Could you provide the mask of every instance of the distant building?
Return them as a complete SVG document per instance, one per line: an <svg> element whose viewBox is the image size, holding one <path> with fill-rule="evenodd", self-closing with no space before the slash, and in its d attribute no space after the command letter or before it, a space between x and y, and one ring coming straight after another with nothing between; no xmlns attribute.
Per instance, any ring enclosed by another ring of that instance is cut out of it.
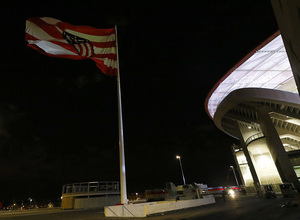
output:
<svg viewBox="0 0 300 220"><path fill-rule="evenodd" d="M283 10L287 7L292 8L296 1L290 5L286 4L278 6L279 2L274 0L272 4L280 27L284 26L286 30L274 34L266 40L238 63L214 86L207 97L205 105L207 112L218 128L227 134L239 140L240 144L231 147L241 176L243 184L248 192L260 192L263 185L272 184L275 191L280 192L279 184L286 183L292 183L296 189L300 191L300 101L299 93L300 85L300 52L300 38L299 25L295 35L285 27L296 28L287 23L296 20L295 24L300 24L299 10ZM287 11L296 12L291 15L282 13Z"/></svg>

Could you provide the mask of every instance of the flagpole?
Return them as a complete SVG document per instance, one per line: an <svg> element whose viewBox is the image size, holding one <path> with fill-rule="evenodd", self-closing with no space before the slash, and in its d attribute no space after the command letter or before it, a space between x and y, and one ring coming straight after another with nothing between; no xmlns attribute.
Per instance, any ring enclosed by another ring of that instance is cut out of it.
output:
<svg viewBox="0 0 300 220"><path fill-rule="evenodd" d="M127 197L126 178L125 159L124 145L123 128L122 109L121 98L121 94L120 77L119 58L118 51L118 47L117 30L117 26L115 26L116 43L117 63L118 74L117 77L118 104L118 111L119 131L119 149L120 169L120 183L121 203L123 204L127 204L128 202Z"/></svg>

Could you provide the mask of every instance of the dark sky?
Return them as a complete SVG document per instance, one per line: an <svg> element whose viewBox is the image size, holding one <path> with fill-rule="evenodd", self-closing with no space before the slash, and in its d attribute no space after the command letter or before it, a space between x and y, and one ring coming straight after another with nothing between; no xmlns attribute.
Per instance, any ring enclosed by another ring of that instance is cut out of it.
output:
<svg viewBox="0 0 300 220"><path fill-rule="evenodd" d="M99 28L110 28L117 24L118 28L126 165L128 193L147 189L164 187L165 182L182 183L179 164L174 156L181 154L185 177L188 183L206 183L210 186L234 184L233 174L229 170L229 165L235 165L230 150L231 145L237 141L218 130L205 111L204 104L206 96L215 83L233 66L253 49L278 29L270 2L258 0L161 1L37 1L19 1L11 0L1 4L1 16L0 105L0 199L33 197L40 198L49 198L60 197L61 185L73 182L119 180L117 97L117 86L115 78L104 75L91 60L78 61L47 57L27 47L25 40L25 22L28 17L49 16L76 25L87 25Z"/></svg>

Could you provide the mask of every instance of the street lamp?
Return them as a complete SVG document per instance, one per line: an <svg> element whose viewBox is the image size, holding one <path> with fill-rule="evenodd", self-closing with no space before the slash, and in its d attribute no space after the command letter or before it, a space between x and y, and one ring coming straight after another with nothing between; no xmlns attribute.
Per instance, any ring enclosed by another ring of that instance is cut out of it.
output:
<svg viewBox="0 0 300 220"><path fill-rule="evenodd" d="M28 199L30 203L29 209L31 209L32 198L28 198Z"/></svg>
<svg viewBox="0 0 300 220"><path fill-rule="evenodd" d="M180 164L182 176L184 185L186 185L184 174L182 165L181 161L181 157L177 155L176 158L177 159L178 159Z"/></svg>
<svg viewBox="0 0 300 220"><path fill-rule="evenodd" d="M237 185L238 187L239 185L235 172L235 171L233 166L230 166L230 169L233 171Z"/></svg>

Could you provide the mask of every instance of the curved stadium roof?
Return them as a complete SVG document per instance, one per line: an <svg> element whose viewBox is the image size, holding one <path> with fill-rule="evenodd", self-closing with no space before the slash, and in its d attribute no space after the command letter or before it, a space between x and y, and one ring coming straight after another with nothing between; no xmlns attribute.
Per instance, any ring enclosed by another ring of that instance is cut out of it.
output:
<svg viewBox="0 0 300 220"><path fill-rule="evenodd" d="M210 117L213 118L218 106L226 96L235 90L245 88L264 88L285 91L294 93L298 93L297 87L294 78L287 55L279 30L251 52L230 70L226 74L213 88L207 96L205 104L206 110Z"/></svg>

